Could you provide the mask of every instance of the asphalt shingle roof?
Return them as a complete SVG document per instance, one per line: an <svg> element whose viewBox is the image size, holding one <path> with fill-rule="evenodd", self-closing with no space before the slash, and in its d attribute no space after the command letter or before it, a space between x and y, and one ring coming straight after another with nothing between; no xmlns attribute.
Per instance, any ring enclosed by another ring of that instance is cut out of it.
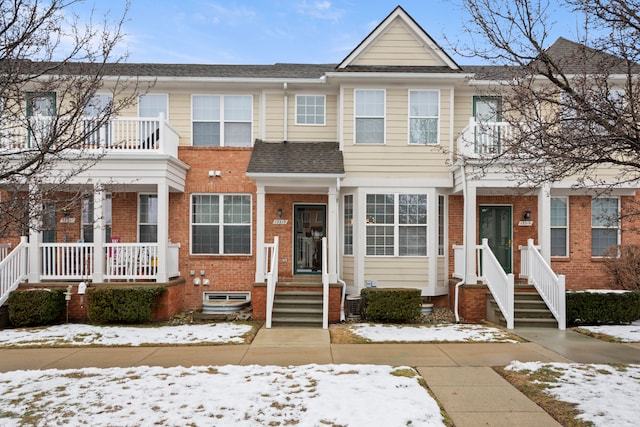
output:
<svg viewBox="0 0 640 427"><path fill-rule="evenodd" d="M280 174L327 174L340 175L344 174L344 166L342 153L337 142L268 142L256 139L248 168L247 173L282 175Z"/></svg>

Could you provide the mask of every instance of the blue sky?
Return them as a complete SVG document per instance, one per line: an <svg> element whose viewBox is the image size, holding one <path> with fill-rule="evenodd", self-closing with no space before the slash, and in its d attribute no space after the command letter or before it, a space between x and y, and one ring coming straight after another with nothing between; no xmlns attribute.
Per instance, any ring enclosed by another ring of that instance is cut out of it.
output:
<svg viewBox="0 0 640 427"><path fill-rule="evenodd" d="M226 0L131 0L131 5L125 26L127 36L125 44L129 52L128 62L247 64L272 64L277 62L300 63L338 63L399 4L461 65L478 63L454 54L448 47L445 35L452 41L465 43L469 37L461 28L467 17L458 0L406 0L402 2L379 0ZM98 15L108 9L116 16L122 12L126 0L95 0ZM554 40L561 34L570 38L572 20L563 15ZM82 16L94 2L90 0L77 9Z"/></svg>

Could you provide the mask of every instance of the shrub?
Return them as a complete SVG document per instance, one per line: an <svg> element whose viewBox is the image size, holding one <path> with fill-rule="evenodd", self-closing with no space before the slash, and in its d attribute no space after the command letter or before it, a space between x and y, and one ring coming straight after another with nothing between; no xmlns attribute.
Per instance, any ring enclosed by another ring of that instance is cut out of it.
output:
<svg viewBox="0 0 640 427"><path fill-rule="evenodd" d="M87 294L87 299L88 307L87 314L90 321L98 323L141 323L151 321L153 317L152 309L158 297L162 295L167 289L163 287L140 287L136 288L92 288Z"/></svg>
<svg viewBox="0 0 640 427"><path fill-rule="evenodd" d="M618 289L631 290L640 290L640 246L636 245L621 245L619 246L613 246L607 249L604 254L604 259L605 265L612 278L614 287Z"/></svg>
<svg viewBox="0 0 640 427"><path fill-rule="evenodd" d="M18 290L11 292L8 299L9 309L9 317L10 321L14 326L19 327L40 326L53 324L62 314L65 307L65 302L64 291L59 289L55 290L45 289L36 289L32 290Z"/></svg>
<svg viewBox="0 0 640 427"><path fill-rule="evenodd" d="M589 292L571 292L567 293L566 305L567 315L567 323L576 325L599 324L616 324L629 323L634 321L640 319L640 291L617 293Z"/></svg>
<svg viewBox="0 0 640 427"><path fill-rule="evenodd" d="M400 323L411 321L421 315L421 303L422 305L421 293L419 289L396 288L364 288L361 292L361 312L365 319L373 321Z"/></svg>

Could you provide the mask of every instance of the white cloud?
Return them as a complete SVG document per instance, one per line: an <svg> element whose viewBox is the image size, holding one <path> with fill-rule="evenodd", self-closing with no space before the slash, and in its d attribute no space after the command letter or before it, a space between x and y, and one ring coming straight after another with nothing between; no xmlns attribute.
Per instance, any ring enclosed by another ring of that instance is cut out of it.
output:
<svg viewBox="0 0 640 427"><path fill-rule="evenodd" d="M339 20L344 14L343 10L334 8L331 2L327 0L321 1L310 1L304 0L297 4L297 10L299 14L308 16L319 19L330 20Z"/></svg>

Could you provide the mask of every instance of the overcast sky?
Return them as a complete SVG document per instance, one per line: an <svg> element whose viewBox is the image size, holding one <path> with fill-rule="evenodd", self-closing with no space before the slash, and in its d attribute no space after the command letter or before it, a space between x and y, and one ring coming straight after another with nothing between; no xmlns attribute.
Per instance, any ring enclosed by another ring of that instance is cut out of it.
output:
<svg viewBox="0 0 640 427"><path fill-rule="evenodd" d="M277 62L298 63L338 63L398 5L399 1L375 0L231 0L130 0L131 4L125 27L127 36L125 44L129 54L128 62L251 64L272 64ZM445 36L454 42L467 42L469 37L461 27L468 17L460 6L460 0L404 0L400 4L422 27L437 42L461 65L478 63L472 60L458 56L450 50ZM75 8L82 15L88 15L89 7L95 4L97 16L109 8L115 16L122 13L126 0L86 0L85 4ZM558 25L551 39L555 40L560 35L570 38L576 21L569 16L553 16Z"/></svg>

